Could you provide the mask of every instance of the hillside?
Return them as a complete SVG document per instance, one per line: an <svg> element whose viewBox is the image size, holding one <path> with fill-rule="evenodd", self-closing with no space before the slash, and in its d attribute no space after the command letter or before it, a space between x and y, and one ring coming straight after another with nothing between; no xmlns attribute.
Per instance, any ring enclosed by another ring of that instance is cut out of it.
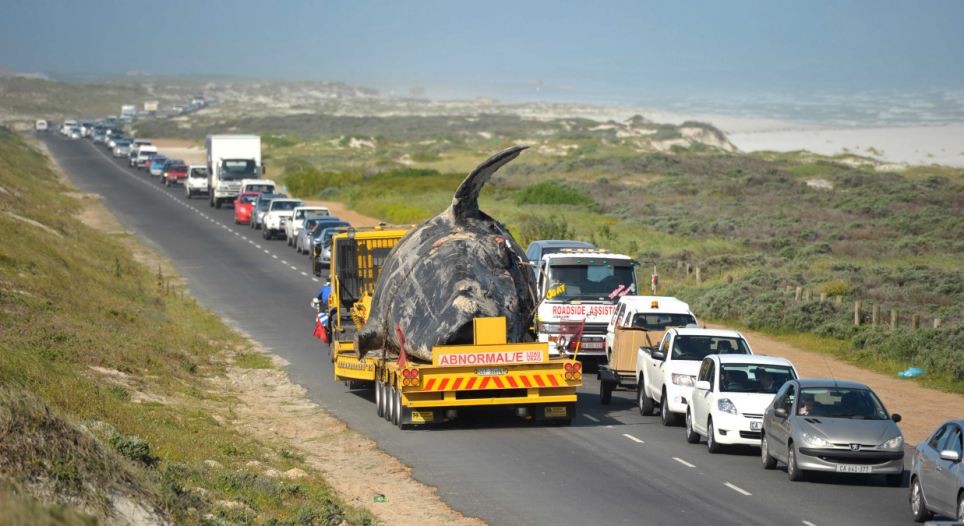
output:
<svg viewBox="0 0 964 526"><path fill-rule="evenodd" d="M86 224L96 222L84 195L76 195L40 152L14 133L0 127L0 225L6 234L0 248L0 505L0 524L366 524L373 521L370 513L344 504L313 466L287 442L255 438L234 409L250 411L235 392L222 386L239 371L272 369L272 362L187 295L171 271L124 232L105 233ZM261 386L248 386L248 396L255 395Z"/></svg>

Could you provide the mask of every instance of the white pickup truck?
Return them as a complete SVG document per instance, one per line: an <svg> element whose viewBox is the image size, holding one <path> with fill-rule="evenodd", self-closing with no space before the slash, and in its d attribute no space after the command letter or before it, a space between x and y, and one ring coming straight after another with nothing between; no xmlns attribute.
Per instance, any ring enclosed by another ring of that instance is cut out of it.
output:
<svg viewBox="0 0 964 526"><path fill-rule="evenodd" d="M290 220L285 223L285 233L288 245L293 247L304 226L306 217L323 216L330 216L330 211L327 207L319 206L301 206L294 209Z"/></svg>
<svg viewBox="0 0 964 526"><path fill-rule="evenodd" d="M271 200L267 210L264 214L262 222L263 226L262 231L264 239L271 239L277 235L285 235L285 225L291 218L294 209L303 206L303 201L296 199L290 199L282 198Z"/></svg>
<svg viewBox="0 0 964 526"><path fill-rule="evenodd" d="M738 331L700 328L670 328L655 349L640 348L636 359L637 391L637 404L642 415L650 415L658 407L663 425L674 425L685 415L702 361L706 356L717 354L735 354L750 355L752 351L746 339Z"/></svg>

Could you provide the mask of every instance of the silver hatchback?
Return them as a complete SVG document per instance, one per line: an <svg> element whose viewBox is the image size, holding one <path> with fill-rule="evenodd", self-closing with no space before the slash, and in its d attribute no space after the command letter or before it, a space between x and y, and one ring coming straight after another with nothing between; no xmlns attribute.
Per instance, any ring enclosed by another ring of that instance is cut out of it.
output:
<svg viewBox="0 0 964 526"><path fill-rule="evenodd" d="M816 471L857 474L883 474L890 485L900 485L903 472L904 443L902 434L896 423L900 421L900 414L889 415L877 396L868 386L856 382L821 379L799 379L787 382L779 391L764 414L761 441L761 458L764 469L774 469L780 460L787 465L788 478L794 481L804 480L808 471Z"/></svg>
<svg viewBox="0 0 964 526"><path fill-rule="evenodd" d="M931 436L917 445L913 456L910 477L910 499L911 511L916 522L924 522L930 519L935 513L954 518L964 523L964 443L964 419L946 421L938 427Z"/></svg>

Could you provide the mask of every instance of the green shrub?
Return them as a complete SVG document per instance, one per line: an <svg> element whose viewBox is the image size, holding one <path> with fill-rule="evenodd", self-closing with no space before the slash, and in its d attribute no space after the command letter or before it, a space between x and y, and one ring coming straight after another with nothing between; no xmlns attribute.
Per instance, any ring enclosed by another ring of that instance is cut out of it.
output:
<svg viewBox="0 0 964 526"><path fill-rule="evenodd" d="M515 200L518 205L538 204L555 205L591 206L595 203L591 198L581 193L558 184L559 183L549 181L530 185L517 193Z"/></svg>
<svg viewBox="0 0 964 526"><path fill-rule="evenodd" d="M155 463L157 459L151 455L149 442L136 436L128 436L115 432L110 436L109 441L112 446L121 454L131 460L139 462L148 465Z"/></svg>
<svg viewBox="0 0 964 526"><path fill-rule="evenodd" d="M520 221L521 225L520 230L521 243L526 246L533 241L541 239L570 239L576 236L573 231L569 226L565 219L557 219L552 216L546 217L542 216L526 215Z"/></svg>

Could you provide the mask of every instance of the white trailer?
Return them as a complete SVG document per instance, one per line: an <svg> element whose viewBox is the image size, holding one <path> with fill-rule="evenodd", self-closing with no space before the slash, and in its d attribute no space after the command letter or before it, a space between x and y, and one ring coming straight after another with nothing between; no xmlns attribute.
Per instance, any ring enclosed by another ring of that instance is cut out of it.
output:
<svg viewBox="0 0 964 526"><path fill-rule="evenodd" d="M207 161L209 182L209 205L220 209L222 203L231 202L239 195L240 186L243 179L258 179L262 173L261 146L260 137L255 135L211 135L206 138Z"/></svg>

